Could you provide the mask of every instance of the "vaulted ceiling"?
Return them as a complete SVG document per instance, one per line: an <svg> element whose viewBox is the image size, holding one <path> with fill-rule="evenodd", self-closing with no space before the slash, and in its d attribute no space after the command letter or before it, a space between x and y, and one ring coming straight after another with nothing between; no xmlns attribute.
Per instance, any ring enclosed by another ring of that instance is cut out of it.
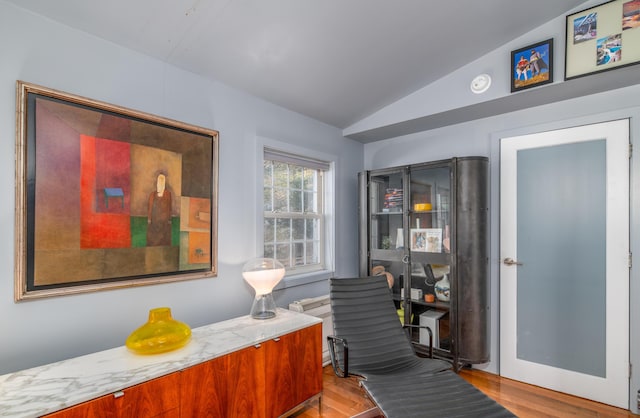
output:
<svg viewBox="0 0 640 418"><path fill-rule="evenodd" d="M6 0L20 7L189 71L224 83L281 106L337 127L345 128L387 105L433 82L490 51L585 2L581 0L446 0L113 0L98 2L83 0Z"/></svg>

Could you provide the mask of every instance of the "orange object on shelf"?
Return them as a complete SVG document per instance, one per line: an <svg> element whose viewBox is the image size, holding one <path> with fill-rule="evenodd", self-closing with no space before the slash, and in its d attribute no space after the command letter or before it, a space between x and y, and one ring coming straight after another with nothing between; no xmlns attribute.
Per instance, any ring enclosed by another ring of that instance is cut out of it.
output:
<svg viewBox="0 0 640 418"><path fill-rule="evenodd" d="M430 203L418 203L414 204L414 210L417 211L428 211L432 210L432 204Z"/></svg>

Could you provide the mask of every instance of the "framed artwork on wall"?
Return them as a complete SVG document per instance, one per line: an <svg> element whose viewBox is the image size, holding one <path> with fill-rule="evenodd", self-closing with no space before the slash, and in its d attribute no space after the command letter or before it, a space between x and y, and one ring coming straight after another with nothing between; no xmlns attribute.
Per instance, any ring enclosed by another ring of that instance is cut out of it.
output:
<svg viewBox="0 0 640 418"><path fill-rule="evenodd" d="M218 132L28 83L17 81L15 253L15 301L21 300L217 276L217 226Z"/></svg>
<svg viewBox="0 0 640 418"><path fill-rule="evenodd" d="M565 63L565 81L570 79L640 63L640 0L615 0L575 13L566 16Z"/></svg>
<svg viewBox="0 0 640 418"><path fill-rule="evenodd" d="M512 75L511 82L511 92L514 92L551 83L553 82L553 39L548 39L543 41L520 48L511 52L511 71Z"/></svg>

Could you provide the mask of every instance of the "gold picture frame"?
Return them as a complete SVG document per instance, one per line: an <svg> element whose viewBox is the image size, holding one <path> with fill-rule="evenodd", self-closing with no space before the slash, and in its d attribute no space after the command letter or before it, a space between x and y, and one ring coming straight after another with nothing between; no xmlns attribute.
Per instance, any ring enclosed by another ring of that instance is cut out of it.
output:
<svg viewBox="0 0 640 418"><path fill-rule="evenodd" d="M218 132L165 118L17 80L16 109L15 301L217 276Z"/></svg>
<svg viewBox="0 0 640 418"><path fill-rule="evenodd" d="M606 3L575 13L566 16L565 65L565 80L571 79L640 63L640 0L613 0Z"/></svg>

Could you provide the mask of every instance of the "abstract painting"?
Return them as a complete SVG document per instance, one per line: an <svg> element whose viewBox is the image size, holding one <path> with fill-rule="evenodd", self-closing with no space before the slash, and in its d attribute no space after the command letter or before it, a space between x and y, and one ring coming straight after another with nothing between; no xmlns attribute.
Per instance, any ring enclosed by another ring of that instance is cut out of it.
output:
<svg viewBox="0 0 640 418"><path fill-rule="evenodd" d="M31 84L17 81L16 195L16 248L15 301L19 300L214 276L217 270L217 218L218 132Z"/></svg>

